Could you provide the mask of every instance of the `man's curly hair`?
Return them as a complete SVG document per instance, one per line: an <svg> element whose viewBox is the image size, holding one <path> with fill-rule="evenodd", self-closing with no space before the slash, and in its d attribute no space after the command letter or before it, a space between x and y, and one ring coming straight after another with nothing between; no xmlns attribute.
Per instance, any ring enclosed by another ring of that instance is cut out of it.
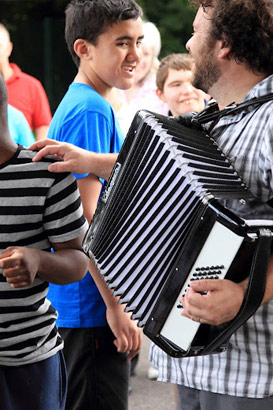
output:
<svg viewBox="0 0 273 410"><path fill-rule="evenodd" d="M224 39L231 48L231 54L238 62L246 64L253 72L269 75L273 73L273 0L189 0L193 5L202 7L205 14L210 6L213 8L213 13L209 13L212 24L211 29L211 37L217 40Z"/></svg>

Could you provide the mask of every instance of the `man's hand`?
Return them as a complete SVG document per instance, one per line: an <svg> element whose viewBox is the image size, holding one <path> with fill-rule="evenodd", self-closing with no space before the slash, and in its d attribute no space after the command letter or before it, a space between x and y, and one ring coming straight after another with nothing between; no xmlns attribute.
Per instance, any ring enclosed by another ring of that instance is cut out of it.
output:
<svg viewBox="0 0 273 410"><path fill-rule="evenodd" d="M0 253L0 268L8 283L10 283L13 288L20 288L28 286L32 284L35 278L38 271L40 265L40 261L39 252L35 249L28 248L22 247L8 247L7 249Z"/></svg>
<svg viewBox="0 0 273 410"><path fill-rule="evenodd" d="M88 154L91 154L85 150L68 143L62 142L57 141L49 139L45 139L36 142L29 147L30 150L39 150L33 159L34 162L38 161L47 155L52 155L63 161L61 162L57 162L49 165L49 171L54 172L74 172L80 174L88 173L90 171L87 169L90 161Z"/></svg>
<svg viewBox="0 0 273 410"><path fill-rule="evenodd" d="M124 305L119 305L116 301L116 305L110 308L107 308L106 315L107 321L110 327L116 338L114 343L117 348L118 352L130 352L127 358L130 360L139 352L142 346L142 330L137 326L136 321L130 319L131 314L124 312Z"/></svg>
<svg viewBox="0 0 273 410"><path fill-rule="evenodd" d="M185 296L180 299L183 306L183 310L182 315L190 318L201 323L207 323L215 326L232 320L238 313L243 301L246 288L246 281L238 284L228 280L215 280L211 279L205 280L193 281L187 291Z"/></svg>
<svg viewBox="0 0 273 410"><path fill-rule="evenodd" d="M117 158L117 154L100 154L83 149L69 143L61 142L49 139L43 139L45 140L38 141L31 145L28 149L33 150L39 150L33 159L34 162L38 161L47 155L52 155L61 160L61 161L49 165L48 170L51 172L71 172L79 174L86 174L90 173L100 178L107 180L109 177L115 162Z"/></svg>

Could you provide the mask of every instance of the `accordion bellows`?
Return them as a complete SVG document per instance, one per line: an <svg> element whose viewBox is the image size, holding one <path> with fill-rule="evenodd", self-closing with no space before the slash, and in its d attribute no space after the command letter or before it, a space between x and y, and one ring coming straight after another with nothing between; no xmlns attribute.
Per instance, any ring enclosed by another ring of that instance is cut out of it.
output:
<svg viewBox="0 0 273 410"><path fill-rule="evenodd" d="M226 277L236 281L243 279L237 256L242 255L242 260L248 261L256 241L258 228L263 225L270 230L273 226L270 206L262 204L253 196L213 139L203 130L186 125L171 117L166 117L142 110L137 113L131 126L83 243L83 250L93 260L107 284L126 306L125 310L132 313L132 319L136 319L146 334L172 356L183 356L192 350L197 342L196 352L202 350L200 339L206 327L181 316L180 296L186 292L191 280L202 278L220 279ZM248 274L246 261L244 275Z"/></svg>

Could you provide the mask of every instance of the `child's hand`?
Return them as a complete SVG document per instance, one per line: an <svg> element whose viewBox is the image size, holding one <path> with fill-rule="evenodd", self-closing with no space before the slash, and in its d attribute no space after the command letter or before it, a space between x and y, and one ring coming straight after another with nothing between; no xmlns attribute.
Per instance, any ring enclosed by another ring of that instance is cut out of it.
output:
<svg viewBox="0 0 273 410"><path fill-rule="evenodd" d="M0 253L0 269L2 269L2 273L6 278L7 282L10 283L13 288L19 288L28 286L32 284L35 278L39 268L40 260L39 255L39 251L35 249L22 247L8 247L7 249Z"/></svg>

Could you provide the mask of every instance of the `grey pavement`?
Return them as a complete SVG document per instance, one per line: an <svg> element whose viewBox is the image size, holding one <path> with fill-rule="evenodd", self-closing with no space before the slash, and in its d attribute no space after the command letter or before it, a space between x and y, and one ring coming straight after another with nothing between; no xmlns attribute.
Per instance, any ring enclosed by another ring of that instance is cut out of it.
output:
<svg viewBox="0 0 273 410"><path fill-rule="evenodd" d="M129 410L176 410L175 399L175 389L173 384L158 382L154 380L149 380L147 376L149 365L148 357L149 345L149 339L145 336L143 336L143 347L140 353L135 375L131 379L132 390L129 396Z"/></svg>

